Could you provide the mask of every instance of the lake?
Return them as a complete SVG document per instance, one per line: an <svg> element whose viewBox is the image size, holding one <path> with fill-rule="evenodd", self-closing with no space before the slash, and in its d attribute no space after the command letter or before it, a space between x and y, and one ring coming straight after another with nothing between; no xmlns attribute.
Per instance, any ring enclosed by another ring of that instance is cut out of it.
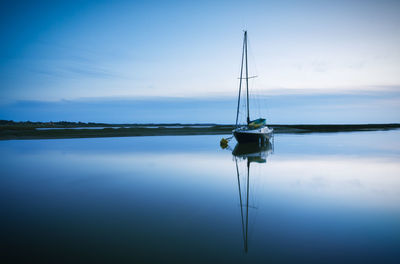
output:
<svg viewBox="0 0 400 264"><path fill-rule="evenodd" d="M218 147L221 136L182 136L0 141L1 166L0 187L0 243L1 263L266 263L398 263L400 256L400 130L393 131L313 134L276 134L272 144L256 151L235 148L235 142L231 140L229 150Z"/></svg>

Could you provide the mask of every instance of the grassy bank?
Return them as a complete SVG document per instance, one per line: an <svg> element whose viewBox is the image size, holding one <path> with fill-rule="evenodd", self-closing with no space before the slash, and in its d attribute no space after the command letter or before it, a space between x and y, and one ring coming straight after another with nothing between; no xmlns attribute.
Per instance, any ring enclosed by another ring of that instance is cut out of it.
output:
<svg viewBox="0 0 400 264"><path fill-rule="evenodd" d="M230 125L206 124L118 124L59 122L17 122L0 120L0 140L15 139L50 139L73 138L112 137L152 136L177 135L207 135L230 134L234 126ZM314 125L282 125L270 125L274 130L275 133L322 133L343 132L366 131L388 130L400 128L400 124L356 124Z"/></svg>

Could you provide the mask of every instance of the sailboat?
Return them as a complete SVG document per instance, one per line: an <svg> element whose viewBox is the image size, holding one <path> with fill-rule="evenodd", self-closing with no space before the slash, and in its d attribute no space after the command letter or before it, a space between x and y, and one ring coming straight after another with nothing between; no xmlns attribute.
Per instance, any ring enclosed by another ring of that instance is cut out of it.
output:
<svg viewBox="0 0 400 264"><path fill-rule="evenodd" d="M239 91L237 109L235 129L232 131L234 136L239 143L248 143L253 142L261 144L264 144L269 141L273 134L273 129L268 127L264 118L260 118L250 121L249 92L248 84L249 78L248 69L247 42L247 31L244 31L243 50L242 48L241 67L240 74ZM242 81L244 78L246 82L246 96L247 118L247 124L245 125L239 126L238 122L239 114L239 110L241 97ZM245 77L243 77L243 69L245 65Z"/></svg>

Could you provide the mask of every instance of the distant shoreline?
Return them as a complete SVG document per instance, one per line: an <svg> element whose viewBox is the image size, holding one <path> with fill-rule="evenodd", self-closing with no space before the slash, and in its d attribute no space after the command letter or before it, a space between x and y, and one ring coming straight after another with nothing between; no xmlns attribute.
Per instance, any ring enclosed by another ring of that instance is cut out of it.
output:
<svg viewBox="0 0 400 264"><path fill-rule="evenodd" d="M27 139L56 139L79 138L112 137L160 136L185 135L226 135L231 133L235 126L233 125L209 124L182 124L178 123L168 124L155 124L151 123L147 124L117 124L95 123L69 122L17 122L4 120L0 120L0 140ZM287 124L272 124L268 126L274 128L275 134L288 133L296 134L317 133L353 132L360 131L381 131L399 129L400 123L392 123L388 124L298 124L289 125Z"/></svg>

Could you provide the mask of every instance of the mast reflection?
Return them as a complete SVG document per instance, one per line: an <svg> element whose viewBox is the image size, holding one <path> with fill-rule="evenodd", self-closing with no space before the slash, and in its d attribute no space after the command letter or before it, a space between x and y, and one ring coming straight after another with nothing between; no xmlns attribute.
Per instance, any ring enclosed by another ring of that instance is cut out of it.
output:
<svg viewBox="0 0 400 264"><path fill-rule="evenodd" d="M248 252L248 234L249 212L249 207L251 208L253 206L249 206L249 196L250 174L250 164L254 162L257 163L266 163L267 159L267 156L271 154L273 150L272 144L268 141L264 144L255 143L241 144L237 144L232 152L233 157L234 156L236 168L237 175L239 196L241 216L242 230L245 254ZM238 162L241 160L246 160L247 170L245 181L245 197L242 197L242 189L243 183L241 183ZM243 198L245 198L245 202L244 204ZM245 213L243 208L243 207L245 207Z"/></svg>

